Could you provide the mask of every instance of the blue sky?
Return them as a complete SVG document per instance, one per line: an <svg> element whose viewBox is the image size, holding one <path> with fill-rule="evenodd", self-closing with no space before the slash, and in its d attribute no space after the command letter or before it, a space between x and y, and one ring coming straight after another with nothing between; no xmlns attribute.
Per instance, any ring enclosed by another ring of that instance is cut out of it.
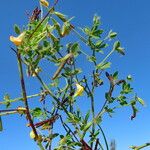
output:
<svg viewBox="0 0 150 150"><path fill-rule="evenodd" d="M146 107L142 108L140 106L140 112L135 120L131 122L130 118L131 110L126 108L117 111L113 118L106 118L103 124L108 140L115 139L117 143L117 150L127 150L130 145L142 144L149 141L150 132L149 127L150 106L149 99L150 69L149 71L150 61L149 62L150 54L150 42L149 38L150 32L149 28L150 26L150 1L148 0L112 0L76 0L61 0L56 8L69 16L76 16L73 21L76 26L81 26L90 25L92 18L95 13L101 16L102 23L102 27L108 31L111 29L118 32L119 39L126 50L126 54L125 57L112 57L113 67L112 65L112 70L119 70L121 78L129 74L133 76L134 80L132 84L138 95L144 99L146 103ZM2 99L5 93L9 93L13 97L20 95L20 84L18 80L17 68L17 64L14 53L9 49L12 45L9 40L9 36L13 34L13 26L15 23L21 26L27 22L26 12L31 12L34 7L38 5L38 0L25 0L23 1L17 0L5 1L1 2L1 11L0 16L1 20L0 29L1 38L0 51L1 52L0 59L0 99ZM34 142L29 139L29 129L25 129L26 120L17 116L13 116L3 117L4 127L4 132L0 133L0 149L5 150L13 149L14 150L36 150L37 148ZM27 87L30 87L29 82ZM0 109L2 109L1 105Z"/></svg>

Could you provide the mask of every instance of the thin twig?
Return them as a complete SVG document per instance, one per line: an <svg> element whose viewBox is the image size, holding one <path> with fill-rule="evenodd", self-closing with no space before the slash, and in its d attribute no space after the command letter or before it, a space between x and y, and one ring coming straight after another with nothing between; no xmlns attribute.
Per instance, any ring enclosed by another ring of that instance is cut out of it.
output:
<svg viewBox="0 0 150 150"><path fill-rule="evenodd" d="M140 146L130 146L130 148L132 148L134 150L139 150L144 148L150 146L150 143L146 143Z"/></svg>
<svg viewBox="0 0 150 150"><path fill-rule="evenodd" d="M76 140L76 141L80 142L74 133L66 123L65 124L60 114L60 119L63 126L67 133L69 129L69 133L70 131L74 137Z"/></svg>
<svg viewBox="0 0 150 150"><path fill-rule="evenodd" d="M103 130L99 124L98 126L101 131L102 135L103 136L106 147L107 150L109 150L109 148L105 134Z"/></svg>
<svg viewBox="0 0 150 150"><path fill-rule="evenodd" d="M17 97L19 98L11 99L6 101L2 101L1 100L0 105L5 104L7 104L9 102L10 103L20 101L24 100L23 99L23 97ZM35 97L42 96L42 93L39 93L35 94L27 96L27 99L30 99Z"/></svg>
<svg viewBox="0 0 150 150"><path fill-rule="evenodd" d="M21 89L22 87L22 92L24 103L26 110L27 119L28 119L32 129L35 135L35 138L38 139L38 135L35 127L33 123L33 121L31 117L28 104L26 91L24 79L23 72L22 64L21 59L21 55L18 51L17 55L18 61L19 71L20 77Z"/></svg>
<svg viewBox="0 0 150 150"><path fill-rule="evenodd" d="M98 150L99 139L97 137L95 146L94 150Z"/></svg>
<svg viewBox="0 0 150 150"><path fill-rule="evenodd" d="M88 94L90 94L91 104L92 115L92 119L94 119L95 115L94 102L94 95L93 97L94 93L94 89L92 87L92 92L89 86L88 87L88 83L86 77L84 76L86 86L88 90ZM92 131L91 135L94 135L95 129L95 125L93 122L92 127ZM93 141L91 144L91 148L93 148Z"/></svg>

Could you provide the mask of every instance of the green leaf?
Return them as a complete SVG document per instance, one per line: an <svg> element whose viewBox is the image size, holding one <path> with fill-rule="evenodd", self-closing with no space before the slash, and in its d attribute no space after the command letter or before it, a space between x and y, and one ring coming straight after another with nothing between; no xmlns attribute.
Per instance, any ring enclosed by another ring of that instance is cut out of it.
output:
<svg viewBox="0 0 150 150"><path fill-rule="evenodd" d="M86 59L88 59L88 61L92 62L96 62L96 57L92 56L90 56Z"/></svg>
<svg viewBox="0 0 150 150"><path fill-rule="evenodd" d="M85 132L91 127L92 123L93 122L88 122L90 123L87 123L83 129L84 133Z"/></svg>
<svg viewBox="0 0 150 150"><path fill-rule="evenodd" d="M86 35L90 36L91 32L90 28L86 27L83 29L83 31Z"/></svg>
<svg viewBox="0 0 150 150"><path fill-rule="evenodd" d="M46 40L43 41L43 46L46 47L47 47L51 44Z"/></svg>
<svg viewBox="0 0 150 150"><path fill-rule="evenodd" d="M124 50L124 48L120 47L116 49L117 52L123 55L125 55Z"/></svg>
<svg viewBox="0 0 150 150"><path fill-rule="evenodd" d="M112 31L113 30L111 30L108 35L109 38L112 39L116 37L117 35L117 33Z"/></svg>
<svg viewBox="0 0 150 150"><path fill-rule="evenodd" d="M32 116L35 117L40 117L43 113L41 109L42 108L37 107L36 108L32 110Z"/></svg>
<svg viewBox="0 0 150 150"><path fill-rule="evenodd" d="M67 16L59 12L56 12L55 10L54 14L58 17L64 22L67 20L66 17Z"/></svg>
<svg viewBox="0 0 150 150"><path fill-rule="evenodd" d="M111 102L112 104L113 100L110 95L110 94L106 92L105 95L106 101L107 99L110 104Z"/></svg>
<svg viewBox="0 0 150 150"><path fill-rule="evenodd" d="M55 28L56 28L57 31L60 36L61 36L61 28L59 23L53 18L51 18Z"/></svg>
<svg viewBox="0 0 150 150"><path fill-rule="evenodd" d="M86 124L90 116L90 109L86 114L84 121Z"/></svg>
<svg viewBox="0 0 150 150"><path fill-rule="evenodd" d="M93 19L93 23L95 27L96 26L100 25L100 17L96 15L94 15Z"/></svg>
<svg viewBox="0 0 150 150"><path fill-rule="evenodd" d="M6 94L3 99L6 101L6 108L9 108L11 104L10 102L10 98L9 94Z"/></svg>
<svg viewBox="0 0 150 150"><path fill-rule="evenodd" d="M69 19L70 20L65 21L62 27L61 36L63 37L69 34L72 29L72 27L70 23L70 22L73 18L73 17Z"/></svg>
<svg viewBox="0 0 150 150"><path fill-rule="evenodd" d="M116 41L113 46L113 49L117 51L119 53L123 55L125 55L124 50L125 49L121 47L121 43L118 41Z"/></svg>
<svg viewBox="0 0 150 150"><path fill-rule="evenodd" d="M103 62L105 63L101 63L96 66L96 68L100 70L104 70L108 68L110 68L111 64L110 62Z"/></svg>
<svg viewBox="0 0 150 150"><path fill-rule="evenodd" d="M123 95L119 95L121 96L118 96L117 100L118 100L121 106L126 106L128 104L126 100L126 97Z"/></svg>
<svg viewBox="0 0 150 150"><path fill-rule="evenodd" d="M132 92L133 90L133 88L131 88L130 84L126 82L125 81L122 85L122 91L119 93L124 94L128 94Z"/></svg>
<svg viewBox="0 0 150 150"><path fill-rule="evenodd" d="M83 71L79 68L76 69L71 72L71 75L74 75L79 74Z"/></svg>
<svg viewBox="0 0 150 150"><path fill-rule="evenodd" d="M73 142L75 147L76 146L82 147L82 144L79 142Z"/></svg>
<svg viewBox="0 0 150 150"><path fill-rule="evenodd" d="M132 76L130 75L128 75L127 78L128 81L132 81Z"/></svg>
<svg viewBox="0 0 150 150"><path fill-rule="evenodd" d="M113 46L113 47L115 50L119 48L121 44L120 43L119 41L116 41Z"/></svg>
<svg viewBox="0 0 150 150"><path fill-rule="evenodd" d="M145 104L144 100L139 97L136 97L137 101L142 105L144 106Z"/></svg>
<svg viewBox="0 0 150 150"><path fill-rule="evenodd" d="M118 79L118 71L116 71L113 75L113 79L116 80Z"/></svg>
<svg viewBox="0 0 150 150"><path fill-rule="evenodd" d="M18 27L15 23L14 28L15 33L19 35L21 32L19 27Z"/></svg>
<svg viewBox="0 0 150 150"><path fill-rule="evenodd" d="M80 47L78 43L73 43L72 45L71 43L70 49L71 53L75 54L73 55L76 56L77 56L80 50ZM69 45L68 44L68 46L69 46Z"/></svg>
<svg viewBox="0 0 150 150"><path fill-rule="evenodd" d="M96 30L91 33L91 37L95 38L96 39L100 37L100 36L103 32L103 30Z"/></svg>
<svg viewBox="0 0 150 150"><path fill-rule="evenodd" d="M0 131L4 130L3 129L2 120L0 115Z"/></svg>
<svg viewBox="0 0 150 150"><path fill-rule="evenodd" d="M114 109L113 108L109 108L107 105L105 108L105 111L108 113L110 117L112 117L112 113L114 113Z"/></svg>
<svg viewBox="0 0 150 150"><path fill-rule="evenodd" d="M68 113L69 115L68 122L73 123L77 123L78 124L80 120L81 119L76 116L76 115L69 112Z"/></svg>
<svg viewBox="0 0 150 150"><path fill-rule="evenodd" d="M98 40L95 45L97 49L98 47L100 49L108 47L108 44L107 43L103 43L105 42L101 40Z"/></svg>
<svg viewBox="0 0 150 150"><path fill-rule="evenodd" d="M98 40L95 45L97 48L101 48L100 47L103 43L103 41L102 40Z"/></svg>
<svg viewBox="0 0 150 150"><path fill-rule="evenodd" d="M50 134L49 137L51 140L58 136L60 134L56 133L53 133L55 134Z"/></svg>

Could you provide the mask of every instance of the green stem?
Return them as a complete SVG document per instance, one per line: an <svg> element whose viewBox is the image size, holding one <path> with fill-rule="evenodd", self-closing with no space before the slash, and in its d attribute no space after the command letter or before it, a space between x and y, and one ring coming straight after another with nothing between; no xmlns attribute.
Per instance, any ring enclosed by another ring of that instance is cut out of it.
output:
<svg viewBox="0 0 150 150"><path fill-rule="evenodd" d="M95 115L94 102L94 98L92 93L91 98L91 105L92 115L92 119L94 119ZM94 135L95 129L95 123L93 123L92 126L92 137ZM91 148L93 148L93 141L91 144Z"/></svg>
<svg viewBox="0 0 150 150"><path fill-rule="evenodd" d="M109 148L105 134L103 130L99 124L98 126L101 131L102 135L103 136L106 147L106 150L109 150Z"/></svg>
<svg viewBox="0 0 150 150"><path fill-rule="evenodd" d="M60 115L60 120L62 124L62 125L66 131L68 134L68 132L72 133L72 134L78 143L79 142L80 142L73 131L71 129L63 120L61 116ZM72 137L73 141L75 140L73 139Z"/></svg>
<svg viewBox="0 0 150 150"><path fill-rule="evenodd" d="M73 28L72 27L73 32L78 36L80 40L86 44L88 44L87 39L86 39L79 33Z"/></svg>
<svg viewBox="0 0 150 150"><path fill-rule="evenodd" d="M10 100L0 102L0 105L5 104L7 104L9 102L10 103L20 101L24 100L23 99L23 97L20 97ZM37 93L39 94L35 94L28 96L27 95L27 99L30 99L36 97L41 96L41 93Z"/></svg>
<svg viewBox="0 0 150 150"><path fill-rule="evenodd" d="M84 76L86 87L87 89L86 93L90 96L91 102L92 118L93 122L92 127L92 131L91 135L94 135L95 130L95 126L94 122L95 114L94 101L94 86L92 86L92 91L90 88L87 81L87 78ZM93 146L93 141L91 144L91 149ZM92 139L92 136L91 137Z"/></svg>
<svg viewBox="0 0 150 150"><path fill-rule="evenodd" d="M40 150L45 150L45 149L40 141L39 143L38 141L37 145L39 146Z"/></svg>
<svg viewBox="0 0 150 150"><path fill-rule="evenodd" d="M99 145L101 149L101 150L105 150L104 149L101 143L99 141ZM97 149L96 148L96 150L97 150Z"/></svg>
<svg viewBox="0 0 150 150"><path fill-rule="evenodd" d="M100 111L97 116L98 117L102 116L105 111L105 109L104 109L108 101L109 100L105 100L105 101Z"/></svg>
<svg viewBox="0 0 150 150"><path fill-rule="evenodd" d="M114 49L112 49L107 55L101 62L102 63L104 63L110 56L114 51Z"/></svg>
<svg viewBox="0 0 150 150"><path fill-rule="evenodd" d="M84 51L81 50L79 51L87 57L91 57L89 55L84 52Z"/></svg>
<svg viewBox="0 0 150 150"><path fill-rule="evenodd" d="M140 146L133 146L129 147L132 148L134 150L139 150L144 148L150 146L150 143L146 143Z"/></svg>

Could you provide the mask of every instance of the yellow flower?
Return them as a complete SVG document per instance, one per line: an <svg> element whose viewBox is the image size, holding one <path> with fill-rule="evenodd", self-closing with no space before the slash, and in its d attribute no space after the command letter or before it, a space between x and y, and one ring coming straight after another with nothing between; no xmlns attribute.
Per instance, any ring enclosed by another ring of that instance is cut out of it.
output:
<svg viewBox="0 0 150 150"><path fill-rule="evenodd" d="M77 89L74 95L74 97L79 96L81 96L84 90L84 87L77 83L76 84Z"/></svg>
<svg viewBox="0 0 150 150"><path fill-rule="evenodd" d="M36 136L35 135L33 131L33 129L30 133L30 137L31 139L35 139Z"/></svg>
<svg viewBox="0 0 150 150"><path fill-rule="evenodd" d="M40 2L43 6L48 7L49 6L49 2L46 0L40 0Z"/></svg>
<svg viewBox="0 0 150 150"><path fill-rule="evenodd" d="M22 44L25 33L24 31L23 33L21 33L18 37L10 36L10 41L14 43L16 46L20 46Z"/></svg>

